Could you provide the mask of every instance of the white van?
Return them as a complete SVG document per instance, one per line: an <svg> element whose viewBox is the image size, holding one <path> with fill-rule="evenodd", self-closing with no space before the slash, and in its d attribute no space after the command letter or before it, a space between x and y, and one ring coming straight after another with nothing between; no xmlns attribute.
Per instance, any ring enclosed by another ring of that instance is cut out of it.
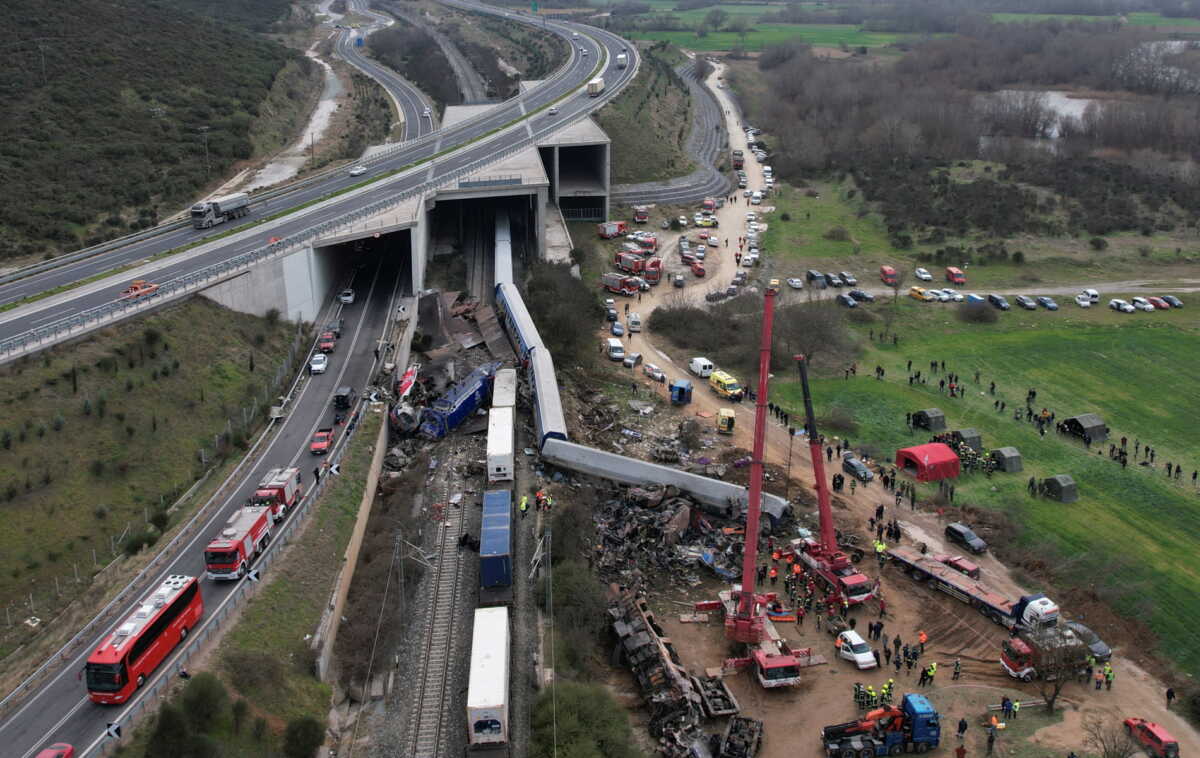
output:
<svg viewBox="0 0 1200 758"><path fill-rule="evenodd" d="M642 331L642 317L636 313L630 313L625 319L625 324L631 332L638 332Z"/></svg>
<svg viewBox="0 0 1200 758"><path fill-rule="evenodd" d="M714 369L713 363L706 358L702 357L693 357L689 363L689 370L693 373L702 378L706 378L710 376Z"/></svg>
<svg viewBox="0 0 1200 758"><path fill-rule="evenodd" d="M624 360L625 354L624 347L619 339L613 338L609 338L606 342L605 351L607 356L610 360L619 362Z"/></svg>
<svg viewBox="0 0 1200 758"><path fill-rule="evenodd" d="M762 166L762 171L765 176L771 176L773 173L773 168L769 165Z"/></svg>
<svg viewBox="0 0 1200 758"><path fill-rule="evenodd" d="M1090 289L1084 289L1081 293L1081 295L1085 296L1094 304L1099 302L1100 296L1097 290L1088 288Z"/></svg>
<svg viewBox="0 0 1200 758"><path fill-rule="evenodd" d="M750 198L750 203L753 205L760 205L762 200L762 193L759 191L753 191Z"/></svg>

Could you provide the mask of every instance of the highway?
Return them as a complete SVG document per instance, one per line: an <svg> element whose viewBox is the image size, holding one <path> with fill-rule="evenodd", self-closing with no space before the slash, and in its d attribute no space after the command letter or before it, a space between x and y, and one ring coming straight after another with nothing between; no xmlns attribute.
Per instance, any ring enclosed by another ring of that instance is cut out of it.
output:
<svg viewBox="0 0 1200 758"><path fill-rule="evenodd" d="M283 237L322 222L337 219L366 204L391 197L448 174L461 167L529 141L526 129L511 129L491 134L497 129L582 87L601 59L599 46L590 36L581 36L574 45L590 51L586 57L574 49L565 75L524 96L507 101L483 115L397 149L395 153L370 164L367 176L353 177L339 173L287 196L256 207L249 220L310 202L431 157L461 144L466 146L437 160L431 173L426 165L348 193L325 208L311 208L259 225L250 238L214 245L200 254L165 258L165 265L151 274L160 283L263 246L273 237ZM0 305L97 276L114 268L144 261L156 255L225 231L219 226L209 230L181 229L85 260L52 269L0 287ZM113 300L124 285L125 278L84 286L63 296L36 302L0 314L0 341ZM630 78L637 67L632 64L624 70L608 64L602 75L606 83L605 97L589 98L581 91L559 103L559 116L536 115L529 122L535 137L547 135L577 115L598 109ZM602 30L583 27L607 48L609 62L627 45L624 40ZM528 18L497 9L484 9L527 22Z"/></svg>
<svg viewBox="0 0 1200 758"><path fill-rule="evenodd" d="M338 218L366 204L384 199L551 133L579 115L599 108L637 71L633 61L627 69L605 66L606 96L590 99L580 91L559 103L559 115L537 114L524 127L491 133L523 115L582 87L602 58L600 44L606 48L609 62L627 46L624 40L601 30L579 27L588 34L576 40L564 77L518 99L500 105L484 116L403 147L385 159L371 164L367 177L333 176L272 203L276 207L256 208L254 216L268 215L352 186L462 144L463 148L442 156L434 163L354 190L324 208L312 208L262 224L243 240L240 234L191 254L166 258L152 276L163 282L266 244L267 237L283 237L321 222ZM347 384L362 389L373 372L375 342L385 324L400 282L407 281L406 261L393 260L382 267L358 272L359 303L344 307L347 328L333 356L331 371L303 381L276 436L264 442L264 451L194 537L168 551L153 574L155 587L167 574L200 572L202 547L215 535L233 510L240 507L267 469L299 460L307 486L312 486L312 463L306 445L314 429L333 418L329 403L334 387ZM91 704L78 677L88 653L112 631L113 624L93 634L81 653L69 655L0 724L0 739L5 755L27 757L51 742L71 741L84 757L102 742L105 725L111 721L127 725L138 700L118 707ZM0 303L99 275L115 267L139 261L214 233L183 229L0 287ZM61 318L112 300L126 280L122 278L85 285L50 299L0 314L0 338L11 336L47 320ZM237 584L202 581L207 620ZM143 694L165 675L170 663L164 663L146 684ZM523 19L504 10L478 7L455 0L454 4ZM117 617L123 620L143 598L140 594ZM194 644L200 634L198 627L185 644ZM591 51L587 57L579 54L578 46Z"/></svg>

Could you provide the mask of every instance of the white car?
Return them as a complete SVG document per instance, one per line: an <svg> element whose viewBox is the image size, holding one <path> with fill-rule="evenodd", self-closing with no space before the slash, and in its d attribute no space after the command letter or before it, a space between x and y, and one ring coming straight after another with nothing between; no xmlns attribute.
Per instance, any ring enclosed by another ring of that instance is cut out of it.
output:
<svg viewBox="0 0 1200 758"><path fill-rule="evenodd" d="M355 301L355 293L353 289L345 289L340 292L338 298L341 303L346 304L353 304Z"/></svg>
<svg viewBox="0 0 1200 758"><path fill-rule="evenodd" d="M326 372L328 365L328 356L323 353L316 353L312 358L309 365L309 374L322 374Z"/></svg>
<svg viewBox="0 0 1200 758"><path fill-rule="evenodd" d="M555 107L551 107L548 111L548 116L553 116L558 115L559 111L558 107L554 106Z"/></svg>
<svg viewBox="0 0 1200 758"><path fill-rule="evenodd" d="M747 222L756 222L758 219L758 214L754 212L748 212L745 217Z"/></svg>
<svg viewBox="0 0 1200 758"><path fill-rule="evenodd" d="M643 374L652 380L660 383L665 382L665 374L656 364L646 363L643 366Z"/></svg>
<svg viewBox="0 0 1200 758"><path fill-rule="evenodd" d="M1090 308L1092 301L1087 294L1082 293L1075 296L1074 300L1077 305L1082 308Z"/></svg>
<svg viewBox="0 0 1200 758"><path fill-rule="evenodd" d="M1136 310L1134 306L1122 299L1113 299L1108 303L1111 309L1126 313L1132 313Z"/></svg>
<svg viewBox="0 0 1200 758"><path fill-rule="evenodd" d="M839 634L835 643L839 657L851 661L861 670L876 668L877 664L871 649L855 630L847 630Z"/></svg>
<svg viewBox="0 0 1200 758"><path fill-rule="evenodd" d="M1151 304L1145 297L1135 297L1130 301L1135 309L1143 311L1152 312L1156 310L1153 304Z"/></svg>
<svg viewBox="0 0 1200 758"><path fill-rule="evenodd" d="M950 300L954 302L963 302L965 298L963 294L951 288L943 288L941 291L949 296Z"/></svg>
<svg viewBox="0 0 1200 758"><path fill-rule="evenodd" d="M689 222L687 217L683 215L678 217L678 221L681 227L687 227Z"/></svg>
<svg viewBox="0 0 1200 758"><path fill-rule="evenodd" d="M788 285L794 289L798 290L803 289L803 280L799 278L788 278L786 281Z"/></svg>
<svg viewBox="0 0 1200 758"><path fill-rule="evenodd" d="M742 266L748 268L754 266L758 261L759 257L756 252L752 252L742 257Z"/></svg>
<svg viewBox="0 0 1200 758"><path fill-rule="evenodd" d="M916 268L914 272L915 277L919 280L928 282L933 281L933 277L927 269L923 268Z"/></svg>
<svg viewBox="0 0 1200 758"><path fill-rule="evenodd" d="M926 292L936 297L939 302L949 302L952 300L952 296L946 291L938 289L931 289Z"/></svg>
<svg viewBox="0 0 1200 758"><path fill-rule="evenodd" d="M365 174L367 170L366 166L361 165L357 165L349 170L349 176L356 177Z"/></svg>

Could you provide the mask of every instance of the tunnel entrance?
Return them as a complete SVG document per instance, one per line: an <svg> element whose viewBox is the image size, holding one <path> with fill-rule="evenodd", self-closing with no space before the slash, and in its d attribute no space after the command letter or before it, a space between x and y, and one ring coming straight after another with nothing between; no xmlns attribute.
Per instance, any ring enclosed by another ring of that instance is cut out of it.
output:
<svg viewBox="0 0 1200 758"><path fill-rule="evenodd" d="M602 221L607 219L611 178L610 139L596 123L588 117L557 132L539 145L539 154L550 183L550 199L557 204L566 220Z"/></svg>
<svg viewBox="0 0 1200 758"><path fill-rule="evenodd" d="M429 234L428 257L424 287L450 291L462 291L486 304L492 303L495 284L495 241L497 217L507 218L511 243L511 265L514 278L519 280L531 261L538 256L538 225L540 221L535 194L503 196L439 199L429 214Z"/></svg>

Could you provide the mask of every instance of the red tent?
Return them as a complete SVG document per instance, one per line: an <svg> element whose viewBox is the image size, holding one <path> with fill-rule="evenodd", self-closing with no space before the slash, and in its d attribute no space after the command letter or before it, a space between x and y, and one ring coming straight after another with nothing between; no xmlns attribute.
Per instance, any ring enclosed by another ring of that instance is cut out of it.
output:
<svg viewBox="0 0 1200 758"><path fill-rule="evenodd" d="M959 458L949 446L941 443L931 443L898 450L895 459L898 466L916 474L917 481L924 482L955 478L959 475L960 467Z"/></svg>

